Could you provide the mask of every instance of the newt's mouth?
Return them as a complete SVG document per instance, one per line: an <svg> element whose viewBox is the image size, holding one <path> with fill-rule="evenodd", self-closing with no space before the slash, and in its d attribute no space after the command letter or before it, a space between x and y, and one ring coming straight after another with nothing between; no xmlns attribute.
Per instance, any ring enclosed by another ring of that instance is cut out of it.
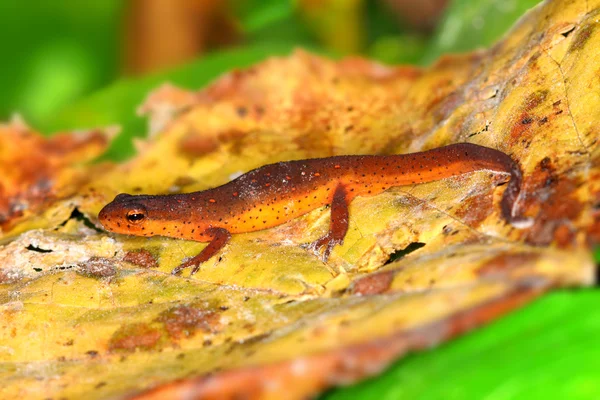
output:
<svg viewBox="0 0 600 400"><path fill-rule="evenodd" d="M111 213L109 207L111 205L105 205L101 210L98 215L98 219L103 228L110 231L114 231L113 226L114 224L111 217Z"/></svg>
<svg viewBox="0 0 600 400"><path fill-rule="evenodd" d="M117 211L111 202L101 209L98 215L98 219L103 228L108 231L119 233L126 233L127 229L127 222L120 214L118 209Z"/></svg>

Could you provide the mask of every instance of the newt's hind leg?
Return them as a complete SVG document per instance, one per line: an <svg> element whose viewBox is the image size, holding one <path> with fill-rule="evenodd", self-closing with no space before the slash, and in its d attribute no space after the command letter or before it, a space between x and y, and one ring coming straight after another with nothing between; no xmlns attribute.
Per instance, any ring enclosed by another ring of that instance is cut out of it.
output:
<svg viewBox="0 0 600 400"><path fill-rule="evenodd" d="M174 269L171 274L176 275L180 274L183 269L194 266L190 274L193 275L199 270L201 264L209 259L225 246L231 237L231 234L225 228L211 228L206 231L206 234L210 235L212 238L208 245L197 255L189 260L183 263Z"/></svg>
<svg viewBox="0 0 600 400"><path fill-rule="evenodd" d="M331 252L335 245L342 244L348 229L349 220L348 201L348 193L343 185L339 184L336 188L331 205L331 216L329 232L324 236L311 243L308 248L321 258L325 262L327 261Z"/></svg>

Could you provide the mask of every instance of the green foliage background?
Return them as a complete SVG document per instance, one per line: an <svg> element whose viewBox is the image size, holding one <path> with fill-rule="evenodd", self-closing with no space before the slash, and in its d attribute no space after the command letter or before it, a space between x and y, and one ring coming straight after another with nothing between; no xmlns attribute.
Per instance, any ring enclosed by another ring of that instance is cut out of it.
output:
<svg viewBox="0 0 600 400"><path fill-rule="evenodd" d="M124 2L120 0L83 1L77 0L23 0L19 2L0 0L0 49L4 56L0 68L0 118L7 119L15 110L40 131L49 133L66 129L76 129L119 124L123 130L105 157L114 160L124 160L133 154L131 138L146 134L146 121L135 114L136 108L153 88L166 81L182 87L198 89L228 70L247 66L273 55L285 55L298 46L334 57L345 55L325 46L299 10L296 2L284 0L261 0L231 1L232 10L240 22L245 39L243 45L214 52L177 69L137 79L119 79L119 56ZM471 334L432 350L413 355L397 362L382 375L351 387L333 390L322 397L333 400L349 398L409 399L522 399L543 398L600 399L600 340L596 334L600 329L600 293L596 290L579 290L549 294L530 306ZM488 46L501 37L526 10L537 4L538 0L453 0L450 4L435 31L430 35L414 32L393 20L381 2L362 1L362 18L359 25L363 55L388 63L410 63L427 65L444 53L470 50Z"/></svg>

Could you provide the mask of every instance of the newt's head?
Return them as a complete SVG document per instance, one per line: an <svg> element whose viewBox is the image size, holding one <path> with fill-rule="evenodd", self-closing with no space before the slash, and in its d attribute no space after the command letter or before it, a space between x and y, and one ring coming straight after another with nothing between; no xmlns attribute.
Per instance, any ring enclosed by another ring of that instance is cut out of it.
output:
<svg viewBox="0 0 600 400"><path fill-rule="evenodd" d="M195 212L203 209L197 205L191 206L186 195L131 195L123 193L116 196L114 200L105 206L99 213L99 221L106 230L117 233L148 237L157 235L178 238L197 238L199 233L210 227L210 223L204 220ZM189 223L194 219L194 224Z"/></svg>
<svg viewBox="0 0 600 400"><path fill-rule="evenodd" d="M100 212L98 217L100 222L104 228L110 231L118 233L148 236L151 236L149 231L146 234L146 226L149 219L148 211L144 201L140 197L123 193L116 196L114 200L103 208Z"/></svg>

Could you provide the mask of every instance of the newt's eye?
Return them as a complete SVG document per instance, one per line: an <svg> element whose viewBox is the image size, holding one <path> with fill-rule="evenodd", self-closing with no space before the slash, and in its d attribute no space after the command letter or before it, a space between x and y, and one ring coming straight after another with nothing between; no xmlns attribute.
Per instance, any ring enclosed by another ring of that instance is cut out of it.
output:
<svg viewBox="0 0 600 400"><path fill-rule="evenodd" d="M144 210L138 209L133 209L128 211L126 217L129 222L134 223L138 223L143 220L146 216Z"/></svg>

